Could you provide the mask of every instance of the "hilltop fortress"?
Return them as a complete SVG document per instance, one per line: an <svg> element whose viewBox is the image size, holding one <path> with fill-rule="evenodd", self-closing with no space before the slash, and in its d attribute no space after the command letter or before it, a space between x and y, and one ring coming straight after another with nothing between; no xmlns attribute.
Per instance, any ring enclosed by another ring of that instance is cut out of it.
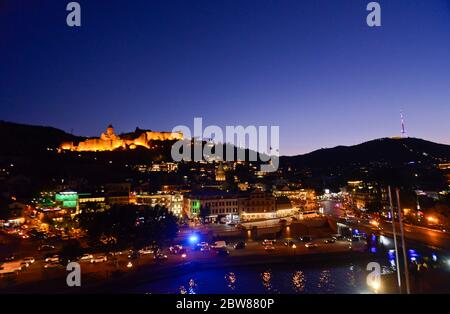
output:
<svg viewBox="0 0 450 314"><path fill-rule="evenodd" d="M183 139L183 134L180 132L155 132L136 128L135 132L120 135L116 135L113 126L109 125L104 133L101 134L100 138L89 138L75 145L73 142L64 142L59 146L60 151L66 150L83 152L90 151L112 151L120 148L127 149L133 149L139 146L141 147L150 148L150 141L159 140L159 141L178 140Z"/></svg>

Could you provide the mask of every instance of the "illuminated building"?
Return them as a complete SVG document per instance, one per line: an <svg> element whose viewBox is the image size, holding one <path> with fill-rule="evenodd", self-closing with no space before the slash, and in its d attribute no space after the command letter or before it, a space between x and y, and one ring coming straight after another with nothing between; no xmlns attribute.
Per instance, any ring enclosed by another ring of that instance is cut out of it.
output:
<svg viewBox="0 0 450 314"><path fill-rule="evenodd" d="M219 190L203 190L203 191L192 193L185 195L184 200L183 210L186 216L190 218L199 217L201 208L209 209L209 214L204 220L208 222L219 222L224 220L227 222L235 222L239 220L238 201L238 195Z"/></svg>
<svg viewBox="0 0 450 314"><path fill-rule="evenodd" d="M277 218L276 207L276 198L270 193L259 190L255 190L248 193L239 199L239 209L240 217L242 221L247 221L261 219L268 219Z"/></svg>
<svg viewBox="0 0 450 314"><path fill-rule="evenodd" d="M92 210L98 211L102 211L106 209L106 200L105 196L101 195L94 195L90 193L79 193L78 196L79 211L82 212L87 209Z"/></svg>
<svg viewBox="0 0 450 314"><path fill-rule="evenodd" d="M163 193L151 194L144 193L136 195L136 205L147 205L152 207L159 206L167 208L173 214L178 217L182 216L183 202L183 195L180 193Z"/></svg>
<svg viewBox="0 0 450 314"><path fill-rule="evenodd" d="M79 213L78 208L79 210L78 203L78 193L73 191L66 191L62 192L56 193L55 198L55 202L56 206L62 209L71 214L77 214Z"/></svg>
<svg viewBox="0 0 450 314"><path fill-rule="evenodd" d="M223 168L222 164L219 164L218 168L216 169L215 176L215 180L219 182L222 182L226 180L225 172Z"/></svg>
<svg viewBox="0 0 450 314"><path fill-rule="evenodd" d="M283 196L288 198L291 202L294 208L306 209L309 210L313 209L316 205L316 192L312 189L308 189L290 188L289 186L285 186L281 188L273 191L274 196L279 197Z"/></svg>
<svg viewBox="0 0 450 314"><path fill-rule="evenodd" d="M115 134L113 126L109 125L106 131L98 138L90 138L78 143L78 145L72 142L65 142L60 145L60 151L68 150L81 152L92 151L110 151L122 148L123 149L133 149L137 147L144 147L150 150L150 141L160 140L158 141L175 140L179 140L183 139L183 134L180 132L156 132L138 129L134 132L120 136Z"/></svg>

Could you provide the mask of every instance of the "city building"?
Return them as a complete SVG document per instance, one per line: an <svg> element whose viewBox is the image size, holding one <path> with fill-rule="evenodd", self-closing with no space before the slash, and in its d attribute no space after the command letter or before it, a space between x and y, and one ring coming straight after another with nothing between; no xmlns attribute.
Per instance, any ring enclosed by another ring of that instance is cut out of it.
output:
<svg viewBox="0 0 450 314"><path fill-rule="evenodd" d="M102 194L83 193L79 193L78 196L78 200L79 212L83 212L87 210L94 211L103 211L108 208L107 207L106 202L106 197Z"/></svg>
<svg viewBox="0 0 450 314"><path fill-rule="evenodd" d="M270 193L256 189L248 193L243 194L243 196L239 198L239 210L241 222L242 221L259 220L277 218L276 207L276 198Z"/></svg>
<svg viewBox="0 0 450 314"><path fill-rule="evenodd" d="M55 207L64 210L67 214L74 215L78 214L79 212L78 201L78 193L74 191L63 191L55 194Z"/></svg>
<svg viewBox="0 0 450 314"><path fill-rule="evenodd" d="M116 205L127 205L134 202L132 199L131 190L131 184L127 182L121 183L109 183L105 185L104 189L106 197L106 204L111 206Z"/></svg>
<svg viewBox="0 0 450 314"><path fill-rule="evenodd" d="M213 223L226 222L239 222L239 203L238 196L235 194L220 190L202 190L204 191L190 193L185 195L183 205L183 211L188 218L198 218L202 215L201 211L204 210L206 214L202 218L207 222Z"/></svg>
<svg viewBox="0 0 450 314"><path fill-rule="evenodd" d="M164 207L166 208L177 217L181 217L183 208L183 194L174 192L170 193L160 193L155 194L145 193L136 194L135 199L136 197L136 205L145 205L153 207L158 206Z"/></svg>
<svg viewBox="0 0 450 314"><path fill-rule="evenodd" d="M287 197L291 202L293 207L297 209L308 210L313 209L316 205L316 195L315 190L311 189L292 188L286 185L280 188L273 191L274 196L279 197Z"/></svg>
<svg viewBox="0 0 450 314"><path fill-rule="evenodd" d="M215 175L215 180L219 182L221 182L226 181L226 177L224 169L222 164L219 164L216 170Z"/></svg>

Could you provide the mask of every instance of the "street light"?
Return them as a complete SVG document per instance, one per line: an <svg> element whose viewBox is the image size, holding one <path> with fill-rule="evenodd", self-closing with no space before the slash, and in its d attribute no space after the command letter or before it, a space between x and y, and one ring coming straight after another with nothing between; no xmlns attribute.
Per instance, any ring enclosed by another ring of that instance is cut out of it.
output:
<svg viewBox="0 0 450 314"><path fill-rule="evenodd" d="M294 244L293 243L292 247L294 255L295 257L296 253L295 255L296 252L295 249L296 251L296 245Z"/></svg>

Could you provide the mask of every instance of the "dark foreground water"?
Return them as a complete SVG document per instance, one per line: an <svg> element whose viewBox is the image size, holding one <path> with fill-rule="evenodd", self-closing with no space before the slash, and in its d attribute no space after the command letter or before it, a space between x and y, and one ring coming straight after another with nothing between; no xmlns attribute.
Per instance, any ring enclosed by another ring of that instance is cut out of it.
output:
<svg viewBox="0 0 450 314"><path fill-rule="evenodd" d="M359 265L349 264L331 267L298 267L294 265L278 264L280 265L225 268L201 271L181 276L148 283L133 291L139 293L178 293L205 294L209 293L224 294L234 293L238 294L253 293L261 294L284 293L357 293L368 292L366 282L367 270Z"/></svg>
<svg viewBox="0 0 450 314"><path fill-rule="evenodd" d="M166 294L177 294L181 293L194 294L300 294L308 293L318 294L348 294L371 293L375 292L367 284L368 269L366 270L367 262L358 261L352 262L336 262L326 261L318 265L310 265L281 264L250 266L228 267L198 271L183 275L168 276L164 279L149 282L126 292L137 293ZM386 286L381 288L379 293L396 291L396 268L393 250L374 253L374 260L382 265L382 284ZM430 268L434 265L443 271L445 286L447 282L450 290L450 267L448 257L438 256L433 252L428 250L416 250L410 249L407 256L410 261L426 262Z"/></svg>

